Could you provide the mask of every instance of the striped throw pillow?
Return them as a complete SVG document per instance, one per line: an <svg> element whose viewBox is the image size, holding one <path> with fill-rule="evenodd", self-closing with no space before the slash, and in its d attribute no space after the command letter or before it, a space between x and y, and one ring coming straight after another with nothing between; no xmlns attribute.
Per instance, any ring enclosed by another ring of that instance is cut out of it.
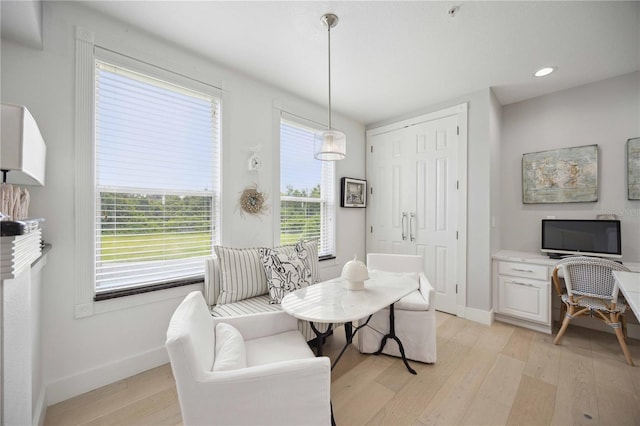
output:
<svg viewBox="0 0 640 426"><path fill-rule="evenodd" d="M219 305L235 302L268 293L267 281L258 250L257 248L238 249L219 246L213 246L218 259L221 273L220 293L216 303Z"/></svg>

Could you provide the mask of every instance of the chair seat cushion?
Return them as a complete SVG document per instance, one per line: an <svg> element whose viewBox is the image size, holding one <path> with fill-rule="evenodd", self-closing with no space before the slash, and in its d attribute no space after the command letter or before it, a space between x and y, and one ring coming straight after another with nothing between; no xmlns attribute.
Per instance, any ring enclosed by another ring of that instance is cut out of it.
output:
<svg viewBox="0 0 640 426"><path fill-rule="evenodd" d="M293 360L307 358L312 358L315 356L307 344L301 333L296 330L274 335L245 341L247 366L249 367L268 364L276 362Z"/></svg>
<svg viewBox="0 0 640 426"><path fill-rule="evenodd" d="M625 300L622 298L618 298L615 310L610 310L606 304L604 300L592 297L585 296L580 298L575 302L573 304L574 306L578 306L610 312L625 313L627 306ZM568 294L564 293L562 295L562 301L571 304ZM574 300L578 297L574 295Z"/></svg>
<svg viewBox="0 0 640 426"><path fill-rule="evenodd" d="M212 371L225 371L247 368L245 343L243 338L239 331L234 327L225 323L218 323L215 328L215 353Z"/></svg>
<svg viewBox="0 0 640 426"><path fill-rule="evenodd" d="M429 310L429 305L424 298L422 294L419 290L416 290L399 300L395 305L395 309L410 311L425 311Z"/></svg>

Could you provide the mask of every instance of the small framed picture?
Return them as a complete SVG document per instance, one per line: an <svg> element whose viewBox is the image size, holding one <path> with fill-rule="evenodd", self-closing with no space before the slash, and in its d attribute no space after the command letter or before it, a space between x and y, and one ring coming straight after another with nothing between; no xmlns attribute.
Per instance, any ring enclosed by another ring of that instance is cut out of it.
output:
<svg viewBox="0 0 640 426"><path fill-rule="evenodd" d="M355 179L353 178L343 177L341 180L341 201L340 206L348 208L365 208L366 206L367 185L366 180Z"/></svg>

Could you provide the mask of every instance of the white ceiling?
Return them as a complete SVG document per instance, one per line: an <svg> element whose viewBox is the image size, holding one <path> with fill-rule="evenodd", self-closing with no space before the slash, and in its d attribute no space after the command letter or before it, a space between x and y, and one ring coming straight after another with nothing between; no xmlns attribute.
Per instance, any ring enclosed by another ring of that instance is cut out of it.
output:
<svg viewBox="0 0 640 426"><path fill-rule="evenodd" d="M332 73L333 109L366 124L399 116L491 86L503 105L640 69L640 2L588 2L554 1L520 2L352 1L195 1L80 1L91 8L200 54L228 67L322 105L327 105L327 37L319 18L328 11L337 14L341 21L332 31ZM557 72L545 78L532 78L533 71L548 65L558 66ZM460 6L457 16L452 19L447 12L454 5Z"/></svg>

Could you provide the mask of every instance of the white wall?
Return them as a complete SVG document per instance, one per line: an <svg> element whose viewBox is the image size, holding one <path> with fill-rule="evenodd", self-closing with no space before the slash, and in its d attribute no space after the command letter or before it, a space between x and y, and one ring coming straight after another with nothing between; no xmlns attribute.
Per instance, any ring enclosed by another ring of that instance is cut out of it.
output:
<svg viewBox="0 0 640 426"><path fill-rule="evenodd" d="M507 106L502 110L501 207L502 212L501 229L501 248L537 252L540 248L540 220L548 216L559 218L595 219L598 214L615 213L621 221L623 259L629 261L640 261L640 201L627 200L626 173L626 139L640 136L640 72L630 74L558 92ZM589 203L543 204L522 204L521 160L524 153L586 145L597 144L599 148L599 193L597 202Z"/></svg>
<svg viewBox="0 0 640 426"><path fill-rule="evenodd" d="M48 147L46 187L31 189L31 216L47 218L44 239L54 245L43 273L44 379L48 386L48 403L53 403L145 370L168 360L164 346L166 327L171 314L185 293L202 285L197 285L97 303L103 313L80 319L74 319L76 288L74 269L75 249L74 170L75 46L74 37L76 24L95 33L96 44L161 66L223 88L223 244L237 246L270 245L274 243L274 215L241 218L236 207L241 189L257 180L272 202L278 198L278 187L274 185L277 156L273 151L274 104L284 109L320 122L326 121L326 106L312 104L280 90L247 78L194 54L96 14L80 5L64 2L43 2L43 50L37 50L2 39L1 60L1 101L26 105L37 120ZM321 262L321 278L337 277L343 264L355 254L364 259L364 210L337 208L337 260ZM335 114L334 125L347 133L348 158L337 164L336 194L339 194L339 177L365 177L364 126L349 119ZM258 143L263 145L264 167L259 176L246 170L247 148Z"/></svg>
<svg viewBox="0 0 640 426"><path fill-rule="evenodd" d="M490 220L491 234L491 241L490 248L492 254L500 250L502 226L500 226L502 219L500 182L501 154L502 107L492 90L490 96L490 127L489 131L490 135L491 155L491 215Z"/></svg>
<svg viewBox="0 0 640 426"><path fill-rule="evenodd" d="M436 111L465 102L469 102L468 115L468 133L467 210L467 265L466 308L482 311L491 311L491 270L490 266L491 250L490 220L491 186L491 139L490 135L491 95L490 89L484 89L477 92L455 98L447 102L428 106L421 110L380 122L367 125L368 130L413 117Z"/></svg>

